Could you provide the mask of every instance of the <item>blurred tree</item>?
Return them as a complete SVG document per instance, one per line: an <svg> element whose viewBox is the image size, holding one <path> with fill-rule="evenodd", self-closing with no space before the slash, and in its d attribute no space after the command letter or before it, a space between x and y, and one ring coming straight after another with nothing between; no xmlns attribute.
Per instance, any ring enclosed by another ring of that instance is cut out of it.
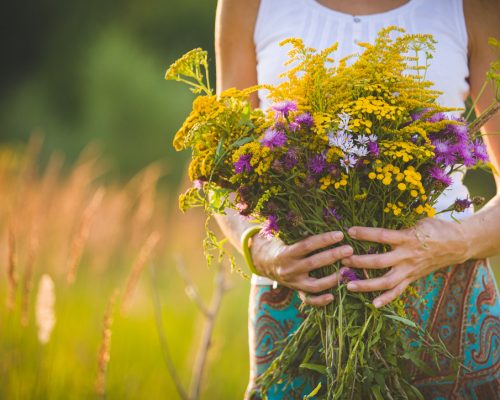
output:
<svg viewBox="0 0 500 400"><path fill-rule="evenodd" d="M62 149L72 160L89 141L98 140L101 144L105 154L114 163L113 172L124 178L156 159L166 159L171 167L171 182L177 182L184 165L178 161L188 156L175 154L170 145L173 134L190 109L191 95L175 84L163 82L163 75L169 64L184 52L194 47L203 47L213 54L213 28L216 0L202 1L197 0L171 1L145 0L141 2L129 0L116 1L76 0L69 2L50 0L42 3L31 0L5 3L2 12L3 22L0 26L2 46L2 61L0 70L0 142L25 143L34 128L42 130L46 138L45 155L56 148Z"/></svg>

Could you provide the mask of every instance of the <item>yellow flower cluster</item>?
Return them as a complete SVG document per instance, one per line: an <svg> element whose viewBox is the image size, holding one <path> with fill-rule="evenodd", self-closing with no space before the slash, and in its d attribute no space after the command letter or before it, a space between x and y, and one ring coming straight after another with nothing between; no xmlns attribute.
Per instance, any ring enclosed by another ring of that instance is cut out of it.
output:
<svg viewBox="0 0 500 400"><path fill-rule="evenodd" d="M412 160L417 159L427 159L431 158L434 154L430 146L419 146L409 141L381 141L380 144L382 148L382 155L383 155L389 158L395 159L399 158L406 163Z"/></svg>
<svg viewBox="0 0 500 400"><path fill-rule="evenodd" d="M272 157L271 150L267 147L263 146L257 141L253 141L243 145L239 148L233 153L232 158L233 163L237 162L242 155L252 155L249 163L254 170L257 175L261 176L268 172L272 162ZM233 175L234 180L238 180L238 175Z"/></svg>
<svg viewBox="0 0 500 400"><path fill-rule="evenodd" d="M322 177L319 181L321 185L320 188L321 190L325 190L332 186L336 189L347 186L348 180L347 182L348 176L349 175L343 174L342 173L340 178L336 180L333 176L329 175Z"/></svg>

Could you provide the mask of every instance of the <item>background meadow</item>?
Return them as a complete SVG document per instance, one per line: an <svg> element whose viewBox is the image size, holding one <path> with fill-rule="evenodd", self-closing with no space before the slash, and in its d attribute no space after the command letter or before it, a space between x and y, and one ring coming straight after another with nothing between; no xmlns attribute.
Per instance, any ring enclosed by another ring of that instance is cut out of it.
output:
<svg viewBox="0 0 500 400"><path fill-rule="evenodd" d="M241 399L248 379L247 330L246 316L249 282L216 266L207 269L201 248L204 218L200 212L179 213L176 198L186 184L185 170L188 154L177 154L170 145L174 133L189 112L192 95L181 85L163 80L164 72L170 63L190 48L203 47L213 56L213 30L216 1L108 1L36 2L31 0L5 5L0 70L0 339L0 399L73 399L107 397L111 399L146 399L179 398L167 364L172 360L183 386L192 393L199 390L189 384L206 346L202 344L209 319L202 308L218 308L218 296L223 297L215 319L200 392L201 399ZM465 177L472 193L490 197L495 193L491 177L484 172L472 172ZM500 262L493 260L498 277Z"/></svg>

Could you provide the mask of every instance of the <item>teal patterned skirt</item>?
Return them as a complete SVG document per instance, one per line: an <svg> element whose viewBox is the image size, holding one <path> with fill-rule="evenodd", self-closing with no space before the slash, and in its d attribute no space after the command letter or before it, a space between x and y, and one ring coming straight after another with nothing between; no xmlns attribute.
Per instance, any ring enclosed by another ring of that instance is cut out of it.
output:
<svg viewBox="0 0 500 400"><path fill-rule="evenodd" d="M449 399L494 400L500 399L500 298L493 273L487 261L483 260L475 260L440 270L416 282L416 289L424 301L419 300L409 305L408 312L414 321L429 330L434 337L439 337L446 345L450 352L463 358L466 369L462 369L458 379L450 380L453 371L446 359L440 360L441 371L439 376L418 378L414 383L421 391L426 399L439 400ZM245 399L256 400L262 399L262 394L254 382L256 377L264 372L280 350L278 343L299 326L303 317L299 311L300 300L295 290L279 286L275 289L266 285L252 285L250 298L249 321L251 376ZM277 385L267 393L268 400L302 399L312 388L304 389L302 380L284 389Z"/></svg>

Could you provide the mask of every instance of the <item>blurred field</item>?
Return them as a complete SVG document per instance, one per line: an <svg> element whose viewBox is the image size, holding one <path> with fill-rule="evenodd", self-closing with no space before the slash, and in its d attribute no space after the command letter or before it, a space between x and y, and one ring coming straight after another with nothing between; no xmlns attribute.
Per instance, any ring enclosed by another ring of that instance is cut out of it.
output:
<svg viewBox="0 0 500 400"><path fill-rule="evenodd" d="M36 159L41 146L40 138L34 137L25 153L19 153L3 148L0 154L0 208L0 258L2 262L0 321L0 399L81 399L96 396L96 382L106 307L115 289L120 290L112 312L111 341L105 386L106 396L117 399L146 399L177 398L163 359L155 319L154 293L156 289L162 304L163 329L173 358L183 382L187 385L196 353L203 317L186 295L183 282L174 266L174 254L181 256L204 299L210 299L214 271L207 269L201 250L203 218L195 213L180 215L175 204L168 204L169 193L158 188L157 182L164 172L160 164L151 165L124 184L116 185L99 182L104 168L93 148L89 148L83 153L74 168L65 174L60 170L61 158L54 154L44 171L37 170ZM249 283L235 275L229 277L231 285L222 306L207 367L208 373L202 391L202 399L233 399L242 397L248 374L247 356L246 307ZM54 281L55 303L54 312L56 321L48 343L42 344L37 337L38 327L35 313L40 279L45 273ZM153 231L158 233L159 241L149 256L144 257L144 246ZM138 280L128 284L133 269L141 271ZM136 259L142 251L142 262ZM132 289L125 296L127 285Z"/></svg>

